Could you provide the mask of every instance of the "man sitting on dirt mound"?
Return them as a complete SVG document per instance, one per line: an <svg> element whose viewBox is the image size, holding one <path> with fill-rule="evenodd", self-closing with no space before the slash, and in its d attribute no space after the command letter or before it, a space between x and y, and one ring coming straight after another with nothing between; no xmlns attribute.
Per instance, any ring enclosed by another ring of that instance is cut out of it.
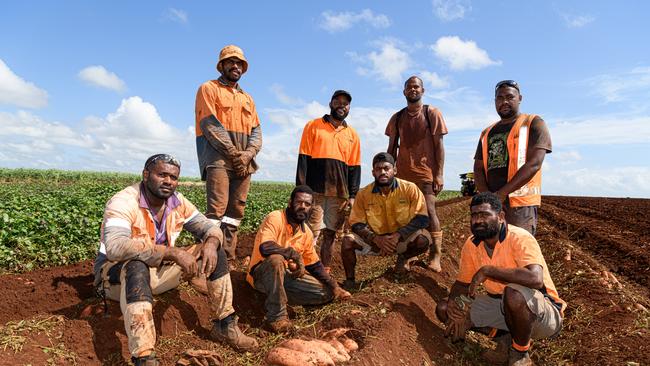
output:
<svg viewBox="0 0 650 366"><path fill-rule="evenodd" d="M295 187L292 191L287 209L274 211L267 215L261 224L255 239L253 251L247 276L247 280L254 288L267 296L265 303L267 324L272 332L284 332L292 329L292 323L288 318L286 306L287 302L298 305L320 305L335 299L345 300L351 296L348 292L342 289L326 270L320 260L313 244L313 235L306 223L312 209L314 192L306 185Z"/></svg>
<svg viewBox="0 0 650 366"><path fill-rule="evenodd" d="M396 272L401 273L408 271L408 259L423 253L428 249L432 241L430 234L427 230L429 223L426 203L423 194L415 184L405 180L395 178L395 160L390 154L382 152L373 157L373 174L375 181L362 189L357 196L350 217L350 225L353 233L345 236L342 243L341 254L346 276L344 287L350 289L359 287L355 282L356 254L390 255L397 253Z"/></svg>
<svg viewBox="0 0 650 366"><path fill-rule="evenodd" d="M438 303L435 314L447 326L445 334L456 340L464 338L465 332L470 329L482 332L494 337L498 344L497 351L486 353L485 357L491 361L502 362L509 360L510 365L532 365L528 352L532 340L556 336L561 331L563 314L566 304L558 295L537 241L528 231L506 223L501 201L495 193L485 192L474 196L471 202L471 230L473 234L464 244L461 253L459 274L450 291L449 300ZM478 296L477 289L482 284L487 292Z"/></svg>
<svg viewBox="0 0 650 366"><path fill-rule="evenodd" d="M145 163L142 182L128 187L114 195L107 203L102 224L100 250L94 266L95 283L108 298L119 302L123 314L129 349L134 365L158 365L154 352L156 336L152 310L153 296L179 286L182 273L191 276L201 273L208 275L208 294L212 314L215 320L210 335L214 340L226 343L239 350L252 350L258 347L256 340L243 334L238 327L232 304L232 287L226 255L222 246L223 236L221 230L202 214L182 194L175 192L180 172L180 162L168 154L158 154L150 157ZM203 241L196 255L174 246L175 241L184 228Z"/></svg>

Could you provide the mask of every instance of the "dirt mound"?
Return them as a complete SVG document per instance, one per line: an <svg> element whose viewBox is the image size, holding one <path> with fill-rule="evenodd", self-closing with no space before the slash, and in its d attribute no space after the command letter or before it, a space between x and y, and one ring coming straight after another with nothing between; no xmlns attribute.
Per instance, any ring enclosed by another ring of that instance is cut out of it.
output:
<svg viewBox="0 0 650 366"><path fill-rule="evenodd" d="M558 339L535 342L532 357L540 364L603 364L650 363L650 321L648 289L649 219L643 214L650 209L650 200L544 197L540 217L538 239L561 297L569 303L563 331ZM316 337L328 328L343 327L353 329L352 335L361 347L349 364L356 365L385 365L482 364L479 354L483 348L493 346L484 336L471 334L465 343L451 344L442 336L443 328L434 315L435 304L446 296L456 274L460 249L469 234L468 200L460 199L439 203L439 212L445 234L443 273L435 274L417 265L406 279L396 280L390 271L394 258L359 258L358 277L364 284L349 303L328 305L321 307L292 307L290 314L299 327L291 337ZM102 303L94 296L90 261L74 265L0 277L0 292L4 297L0 308L0 365L31 364L127 365L129 358L126 338L118 304L109 302L109 316L104 316ZM158 333L157 353L166 364L172 364L180 353L187 348L218 350L229 364L261 364L264 352L240 355L207 339L210 325L207 299L183 283L180 288L157 297L154 306L154 316ZM265 351L284 339L261 330L263 319L263 298L245 282L244 268L232 272L236 308L242 328L259 339ZM240 238L240 256L247 254L252 246L253 235L245 235ZM343 279L341 264L337 259L333 267L335 278ZM620 282L618 286L603 270L609 272Z"/></svg>

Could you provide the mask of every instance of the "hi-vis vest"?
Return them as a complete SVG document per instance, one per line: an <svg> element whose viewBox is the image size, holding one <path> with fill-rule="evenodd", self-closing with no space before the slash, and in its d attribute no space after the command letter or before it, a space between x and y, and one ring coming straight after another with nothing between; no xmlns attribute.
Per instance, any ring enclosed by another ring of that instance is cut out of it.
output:
<svg viewBox="0 0 650 366"><path fill-rule="evenodd" d="M507 180L509 181L514 177L516 172L525 164L531 124L536 115L520 114L509 133L507 140L508 158L508 173ZM529 181L520 188L508 195L510 207L537 206L541 205L541 168ZM487 180L488 148L488 138L490 130L496 125L496 122L483 131L481 136L483 163L484 170Z"/></svg>

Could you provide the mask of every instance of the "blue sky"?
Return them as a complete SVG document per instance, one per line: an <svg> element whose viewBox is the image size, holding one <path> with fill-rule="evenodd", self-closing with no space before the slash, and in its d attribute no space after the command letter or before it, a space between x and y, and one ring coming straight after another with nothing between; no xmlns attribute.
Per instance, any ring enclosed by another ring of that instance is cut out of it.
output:
<svg viewBox="0 0 650 366"><path fill-rule="evenodd" d="M146 156L165 150L182 158L184 175L198 175L193 133L195 93L201 82L218 77L215 65L221 47L233 43L243 48L250 65L240 84L256 100L265 139L256 180L293 181L300 134L305 123L326 113L330 95L335 89L346 88L354 96L348 122L356 128L362 141L364 184L371 180L368 164L373 154L387 147L383 132L390 115L405 105L401 90L403 81L414 73L425 80L425 102L441 109L447 123L445 185L449 189L459 188L458 173L471 170L478 136L483 127L498 119L493 106L493 85L501 79L515 79L522 85L522 112L540 114L548 123L555 149L544 161L543 190L544 194L650 197L650 147L650 49L647 45L649 4L641 1L609 2L580 1L556 2L432 0L408 2L408 9L397 2L346 1L230 2L8 2L0 6L0 149L0 166L139 172Z"/></svg>

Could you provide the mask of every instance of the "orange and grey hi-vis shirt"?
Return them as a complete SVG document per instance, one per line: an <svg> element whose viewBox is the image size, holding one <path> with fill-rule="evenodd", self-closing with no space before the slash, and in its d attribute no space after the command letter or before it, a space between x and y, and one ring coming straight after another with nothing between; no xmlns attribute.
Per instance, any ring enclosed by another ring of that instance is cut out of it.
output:
<svg viewBox="0 0 650 366"><path fill-rule="evenodd" d="M203 83L199 88L196 96L195 113L195 123L197 152L202 179L206 180L206 168L211 167L222 167L232 171L232 160L239 151L249 150L257 154L261 148L262 142L262 135L259 118L252 97L241 89L239 85L231 86L221 78ZM252 159L249 169L250 174L257 170L257 163Z"/></svg>
<svg viewBox="0 0 650 366"><path fill-rule="evenodd" d="M344 121L339 127L335 128L329 121L330 116L326 116L308 122L304 128L300 145L296 176L296 185L307 185L316 192L329 197L349 198L355 197L359 189L361 173L360 160L360 142L356 131Z"/></svg>
<svg viewBox="0 0 650 366"><path fill-rule="evenodd" d="M151 267L159 267L162 261L165 247L174 246L177 239L183 230L187 230L196 237L204 241L209 237L215 237L222 243L223 235L219 227L197 210L195 206L180 193L176 192L167 199L164 218L164 223L157 224L142 196L142 182L128 187L117 193L107 202L101 227L100 245L94 268L96 285L101 281L100 272L102 267L107 261L116 262L122 262L128 260L139 260ZM159 230L163 230L165 235L160 235ZM164 240L158 239L164 236Z"/></svg>

